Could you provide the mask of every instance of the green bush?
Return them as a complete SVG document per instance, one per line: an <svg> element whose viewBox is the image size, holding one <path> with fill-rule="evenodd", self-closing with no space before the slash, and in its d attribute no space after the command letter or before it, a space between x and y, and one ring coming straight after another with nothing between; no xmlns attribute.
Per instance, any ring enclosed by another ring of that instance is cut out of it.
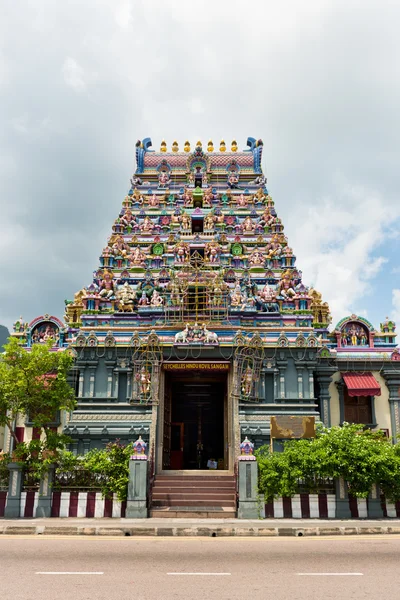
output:
<svg viewBox="0 0 400 600"><path fill-rule="evenodd" d="M400 445L394 445L379 431L364 430L362 425L345 424L341 427L319 428L316 438L286 441L282 452L271 453L267 445L255 451L259 469L259 492L267 499L282 496L292 496L298 492L300 480L304 489L309 492L317 492L326 479L343 477L348 485L349 494L365 499L370 492L373 484L379 484L387 499L393 501L400 500Z"/></svg>

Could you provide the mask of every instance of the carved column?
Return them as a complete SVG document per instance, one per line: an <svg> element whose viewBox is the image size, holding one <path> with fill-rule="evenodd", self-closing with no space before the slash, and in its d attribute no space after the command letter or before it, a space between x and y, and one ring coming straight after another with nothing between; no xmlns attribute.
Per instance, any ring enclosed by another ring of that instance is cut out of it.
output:
<svg viewBox="0 0 400 600"><path fill-rule="evenodd" d="M113 370L115 365L115 361L105 361L105 363L107 370L107 393L106 391L107 398L111 398L112 397L113 385Z"/></svg>
<svg viewBox="0 0 400 600"><path fill-rule="evenodd" d="M391 371L395 368L390 364L390 371L385 369L383 373L389 392L389 402L393 443L397 443L400 437L400 374Z"/></svg>
<svg viewBox="0 0 400 600"><path fill-rule="evenodd" d="M119 388L119 371L118 369L114 369L114 371L113 371L115 376L114 381L114 389L113 396L116 398L118 398Z"/></svg>
<svg viewBox="0 0 400 600"><path fill-rule="evenodd" d="M89 367L89 398L93 398L95 394L95 373L97 366L92 365L90 366Z"/></svg>
<svg viewBox="0 0 400 600"><path fill-rule="evenodd" d="M130 400L132 393L132 369L127 369L127 398L129 398Z"/></svg>
<svg viewBox="0 0 400 600"><path fill-rule="evenodd" d="M308 371L309 385L309 395L310 399L314 399L315 395L314 388L314 374L312 366L311 368L310 366Z"/></svg>
<svg viewBox="0 0 400 600"><path fill-rule="evenodd" d="M303 386L303 367L298 364L296 364L297 377L298 393L298 397L299 399L303 399L304 395Z"/></svg>
<svg viewBox="0 0 400 600"><path fill-rule="evenodd" d="M277 361L277 366L279 373L278 399L285 399L286 395L286 390L285 373L287 365L287 361Z"/></svg>
<svg viewBox="0 0 400 600"><path fill-rule="evenodd" d="M320 407L321 413L320 417L326 427L331 427L330 395L329 388L335 369L332 367L328 367L317 371L317 377L320 388Z"/></svg>
<svg viewBox="0 0 400 600"><path fill-rule="evenodd" d="M85 370L85 366L80 366L79 369L79 382L78 393L78 397L82 398L84 395L84 390Z"/></svg>

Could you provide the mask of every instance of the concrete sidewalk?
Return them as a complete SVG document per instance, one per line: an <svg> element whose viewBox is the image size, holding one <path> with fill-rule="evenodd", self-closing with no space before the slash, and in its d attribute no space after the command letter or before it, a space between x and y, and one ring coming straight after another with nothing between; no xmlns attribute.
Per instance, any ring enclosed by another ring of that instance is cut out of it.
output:
<svg viewBox="0 0 400 600"><path fill-rule="evenodd" d="M347 520L285 519L244 520L238 519L178 519L156 518L142 519L50 518L48 519L0 519L0 534L7 535L106 536L201 536L212 537L241 536L264 537L292 536L320 536L382 534L400 534L400 520L389 519L371 520L363 520L357 519Z"/></svg>

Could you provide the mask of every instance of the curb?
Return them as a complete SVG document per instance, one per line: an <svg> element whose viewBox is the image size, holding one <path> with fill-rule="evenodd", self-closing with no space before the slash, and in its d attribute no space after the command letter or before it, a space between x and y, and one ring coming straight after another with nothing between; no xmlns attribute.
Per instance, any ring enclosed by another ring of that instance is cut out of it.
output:
<svg viewBox="0 0 400 600"><path fill-rule="evenodd" d="M245 536L256 537L299 537L322 536L375 535L388 534L400 534L400 527L385 527L381 526L373 527L362 526L346 527L272 527L268 528L264 527L158 527L102 527L68 526L64 527L54 526L5 526L0 528L0 535L67 536L115 536L138 537L142 536L149 537L186 537L190 536L201 537L241 537Z"/></svg>

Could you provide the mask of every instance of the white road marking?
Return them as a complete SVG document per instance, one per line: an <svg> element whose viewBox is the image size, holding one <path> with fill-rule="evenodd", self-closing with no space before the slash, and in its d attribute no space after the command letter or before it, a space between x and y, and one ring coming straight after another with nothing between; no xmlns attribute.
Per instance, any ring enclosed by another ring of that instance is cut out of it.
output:
<svg viewBox="0 0 400 600"><path fill-rule="evenodd" d="M362 573L355 572L351 573L341 573L328 572L324 573L297 573L297 575L304 576L361 576L364 574Z"/></svg>
<svg viewBox="0 0 400 600"><path fill-rule="evenodd" d="M222 573L212 572L170 572L166 574L169 575L175 575L179 576L184 575L182 576L188 575L195 576L199 575L200 576L206 575L204 576L230 576L231 574L232 573L228 573L220 572Z"/></svg>
<svg viewBox="0 0 400 600"><path fill-rule="evenodd" d="M102 575L105 573L103 572L62 572L59 571L55 572L37 572L34 574L39 575Z"/></svg>

